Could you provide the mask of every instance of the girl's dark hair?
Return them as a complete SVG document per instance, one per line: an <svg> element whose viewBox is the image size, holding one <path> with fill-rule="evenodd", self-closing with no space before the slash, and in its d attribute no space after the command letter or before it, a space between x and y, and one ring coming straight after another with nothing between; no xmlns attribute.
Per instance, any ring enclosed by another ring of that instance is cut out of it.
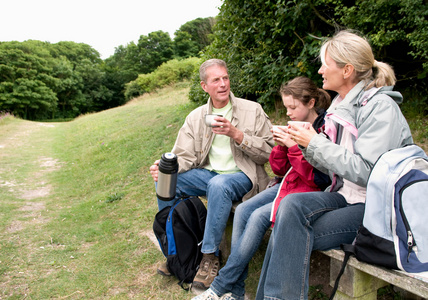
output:
<svg viewBox="0 0 428 300"><path fill-rule="evenodd" d="M329 94L324 89L318 88L316 84L310 79L306 77L297 77L281 85L280 92L281 96L291 96L296 99L300 100L306 106L312 98L316 101L314 107L317 112L319 112L322 110L327 110L331 103L331 98Z"/></svg>

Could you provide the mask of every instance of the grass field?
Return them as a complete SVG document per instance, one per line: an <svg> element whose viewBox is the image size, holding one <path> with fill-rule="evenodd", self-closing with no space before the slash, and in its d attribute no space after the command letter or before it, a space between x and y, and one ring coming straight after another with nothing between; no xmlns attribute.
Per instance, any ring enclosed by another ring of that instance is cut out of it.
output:
<svg viewBox="0 0 428 300"><path fill-rule="evenodd" d="M46 123L25 121L11 117L0 118L0 299L191 299L190 295L179 287L175 278L166 279L156 274L157 265L163 260L163 256L149 237L157 207L153 182L147 170L153 161L172 148L177 132L185 117L195 106L187 100L188 87L184 83L136 99L124 106L94 114L85 115L66 123ZM248 294L254 295L263 254L259 252L255 258L248 281ZM426 121L418 119L411 123L415 132L426 146L427 131ZM275 123L280 122L281 114L276 113L271 115Z"/></svg>
<svg viewBox="0 0 428 300"><path fill-rule="evenodd" d="M154 186L148 169L152 162L164 152L171 149L178 129L193 106L187 100L188 87L178 86L133 101L125 106L95 114L87 115L66 123L47 123L31 122L8 117L0 120L0 235L0 298L19 299L130 299L188 299L189 295L176 285L174 279L166 280L155 275L156 266L162 259L162 255L146 234L152 231L153 218L157 210Z"/></svg>

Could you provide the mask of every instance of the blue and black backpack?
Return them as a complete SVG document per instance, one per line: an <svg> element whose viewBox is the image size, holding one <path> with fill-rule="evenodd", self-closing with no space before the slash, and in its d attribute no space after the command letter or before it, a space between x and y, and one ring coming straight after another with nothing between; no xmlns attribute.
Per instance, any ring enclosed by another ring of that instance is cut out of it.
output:
<svg viewBox="0 0 428 300"><path fill-rule="evenodd" d="M195 276L201 260L202 256L201 250L207 212L206 207L198 197L193 196L178 199L173 206L164 208L156 214L153 226L153 230L158 240L161 249L164 255L167 259L167 269L179 279L179 285L186 290L183 283L191 283Z"/></svg>
<svg viewBox="0 0 428 300"><path fill-rule="evenodd" d="M428 271L428 228L427 224L428 208L428 157L418 145L407 145L407 146L389 151L380 156L371 173L368 182L363 223L352 245L346 244L341 246L345 253L345 258L333 289L333 295L337 288L340 277L343 272L350 255L354 255L360 261L411 273L418 273Z"/></svg>

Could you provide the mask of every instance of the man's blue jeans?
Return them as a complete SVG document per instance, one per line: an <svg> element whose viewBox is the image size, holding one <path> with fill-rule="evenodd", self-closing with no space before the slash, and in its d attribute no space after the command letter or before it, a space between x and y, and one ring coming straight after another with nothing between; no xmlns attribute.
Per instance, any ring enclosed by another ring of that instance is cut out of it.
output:
<svg viewBox="0 0 428 300"><path fill-rule="evenodd" d="M257 250L266 232L271 225L270 216L273 201L281 184L276 185L263 191L237 206L234 217L232 236L231 253L228 258L226 265L220 270L219 274L210 286L219 296L231 291L234 295L241 296L245 295L245 280L248 274L248 264Z"/></svg>
<svg viewBox="0 0 428 300"><path fill-rule="evenodd" d="M177 180L176 199L168 201L164 201L158 200L158 206L160 210L167 206L172 206L177 198L184 196L206 196L208 201L207 210L207 217L201 253L218 253L218 249L224 232L233 202L240 201L244 195L250 191L252 187L252 181L242 172L230 174L220 174L204 169L192 169L178 175Z"/></svg>
<svg viewBox="0 0 428 300"><path fill-rule="evenodd" d="M276 299L307 299L309 286L308 282L309 276L310 257L312 250L327 250L338 247L343 243L352 243L363 218L364 204L348 205L344 197L340 193L318 192L291 194L287 196L281 201L277 212L275 225L267 248L257 291L256 300L267 299L271 300Z"/></svg>

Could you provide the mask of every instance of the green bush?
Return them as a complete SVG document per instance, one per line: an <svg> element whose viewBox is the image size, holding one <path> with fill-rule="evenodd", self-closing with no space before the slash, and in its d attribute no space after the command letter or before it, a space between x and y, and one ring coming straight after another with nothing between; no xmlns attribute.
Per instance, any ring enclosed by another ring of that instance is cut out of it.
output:
<svg viewBox="0 0 428 300"><path fill-rule="evenodd" d="M141 87L136 81L131 81L133 82L128 83L126 87L125 94L125 98L127 99L131 99L140 95L144 93Z"/></svg>
<svg viewBox="0 0 428 300"><path fill-rule="evenodd" d="M174 59L162 64L154 72L147 74L140 74L137 79L126 84L125 95L127 100L140 95L151 92L157 89L171 84L190 79L198 68L201 62L199 58L192 57L182 60Z"/></svg>
<svg viewBox="0 0 428 300"><path fill-rule="evenodd" d="M426 17L428 13L428 3L423 0L354 0L302 0L298 1L284 0L225 0L220 10L214 30L214 42L205 50L203 60L215 57L227 61L231 80L231 88L235 95L260 102L267 109L274 108L275 99L279 99L278 90L282 83L297 76L308 76L320 85L322 77L317 74L320 64L317 58L323 38L332 35L339 29L352 29L360 32L368 38L373 47L376 59L391 64L395 69L398 81L397 89L401 91L409 89L416 90L416 99L423 101L427 107L428 86L426 82L428 67L428 23ZM192 101L202 103L207 100L198 90L198 80L195 75L190 96Z"/></svg>

